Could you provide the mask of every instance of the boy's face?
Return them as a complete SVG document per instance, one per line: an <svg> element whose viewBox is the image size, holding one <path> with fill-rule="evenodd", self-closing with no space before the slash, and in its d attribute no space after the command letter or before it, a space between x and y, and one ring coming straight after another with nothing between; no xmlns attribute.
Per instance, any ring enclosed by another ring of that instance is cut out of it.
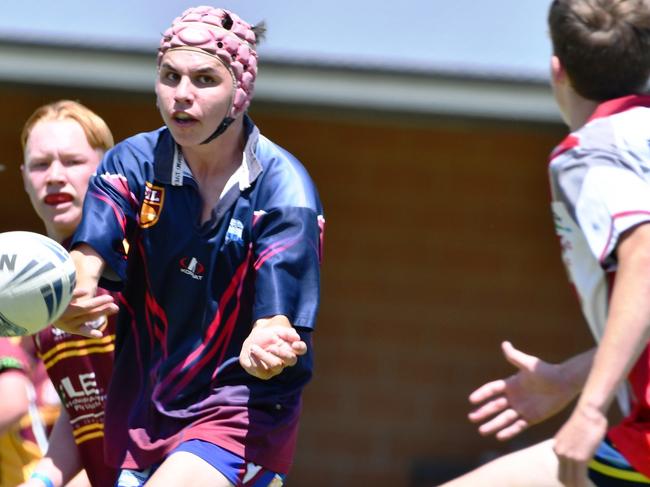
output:
<svg viewBox="0 0 650 487"><path fill-rule="evenodd" d="M81 126L75 120L65 120L51 120L38 122L32 129L26 142L24 158L24 163L21 168L25 189L37 214L44 222L48 235L59 242L72 235L81 220L83 202L87 189L89 178L94 172L104 152L91 147Z"/></svg>
<svg viewBox="0 0 650 487"><path fill-rule="evenodd" d="M199 145L213 133L230 110L233 93L232 75L221 62L213 56L196 51L178 49L166 51L161 61L156 84L158 106L162 117L177 143L182 146L192 146Z"/></svg>

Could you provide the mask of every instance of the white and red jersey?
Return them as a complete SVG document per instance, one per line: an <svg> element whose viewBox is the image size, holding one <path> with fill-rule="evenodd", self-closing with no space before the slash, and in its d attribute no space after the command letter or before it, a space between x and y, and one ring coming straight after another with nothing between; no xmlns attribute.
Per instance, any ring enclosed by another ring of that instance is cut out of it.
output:
<svg viewBox="0 0 650 487"><path fill-rule="evenodd" d="M583 313L597 341L602 337L608 314L608 304L617 269L616 249L621 235L639 224L650 221L650 96L633 95L602 103L583 127L571 134L552 152L549 170L552 194L552 208L556 230L561 242L563 261L580 300ZM619 450L638 471L650 477L650 357L647 346L627 378L629 387L621 389L617 395L626 418L608 432L609 436Z"/></svg>

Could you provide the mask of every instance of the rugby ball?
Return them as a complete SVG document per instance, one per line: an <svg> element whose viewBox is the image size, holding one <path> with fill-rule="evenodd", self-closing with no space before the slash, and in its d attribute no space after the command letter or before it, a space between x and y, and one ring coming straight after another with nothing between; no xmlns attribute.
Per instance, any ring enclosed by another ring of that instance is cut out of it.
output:
<svg viewBox="0 0 650 487"><path fill-rule="evenodd" d="M70 302L76 281L75 267L69 253L57 242L41 234L22 231L0 232L0 336L18 336L34 334L59 318Z"/></svg>

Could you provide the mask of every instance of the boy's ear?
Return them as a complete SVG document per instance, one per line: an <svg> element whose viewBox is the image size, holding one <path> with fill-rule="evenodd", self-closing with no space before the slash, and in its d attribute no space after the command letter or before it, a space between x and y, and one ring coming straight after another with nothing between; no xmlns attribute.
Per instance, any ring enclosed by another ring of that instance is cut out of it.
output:
<svg viewBox="0 0 650 487"><path fill-rule="evenodd" d="M551 75L553 80L555 84L562 83L567 81L567 74L562 64L557 56L553 55L551 58Z"/></svg>

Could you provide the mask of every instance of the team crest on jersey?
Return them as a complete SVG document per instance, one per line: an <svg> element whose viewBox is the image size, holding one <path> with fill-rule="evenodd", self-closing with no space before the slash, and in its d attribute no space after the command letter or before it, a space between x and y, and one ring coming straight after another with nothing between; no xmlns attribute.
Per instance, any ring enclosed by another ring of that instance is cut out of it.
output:
<svg viewBox="0 0 650 487"><path fill-rule="evenodd" d="M153 184L147 181L145 184L145 191L144 200L141 207L140 214L140 226L143 228L151 227L157 223L162 210L164 199L164 188Z"/></svg>

